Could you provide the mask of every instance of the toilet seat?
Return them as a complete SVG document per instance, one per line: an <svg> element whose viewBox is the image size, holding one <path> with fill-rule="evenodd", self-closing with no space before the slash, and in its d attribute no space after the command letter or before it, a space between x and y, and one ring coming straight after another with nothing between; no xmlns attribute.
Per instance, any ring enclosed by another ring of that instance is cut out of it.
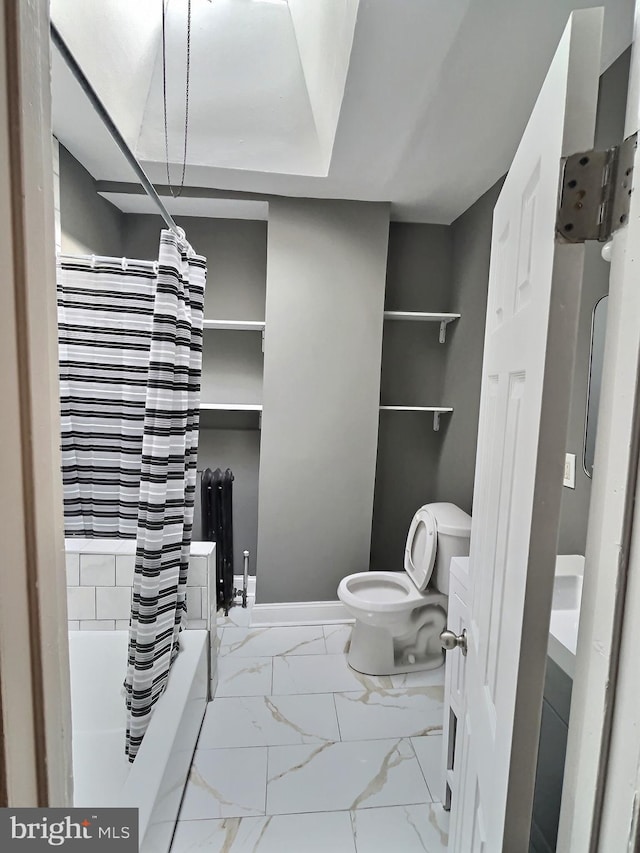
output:
<svg viewBox="0 0 640 853"><path fill-rule="evenodd" d="M405 548L404 563L405 570L419 591L425 590L431 579L435 562L438 536L436 519L424 505L414 515L409 529Z"/></svg>
<svg viewBox="0 0 640 853"><path fill-rule="evenodd" d="M368 610L378 613L391 613L403 611L412 608L424 598L412 582L407 574L403 572L380 572L371 571L353 574L343 579L339 584L338 595L345 605L350 606L358 610Z"/></svg>

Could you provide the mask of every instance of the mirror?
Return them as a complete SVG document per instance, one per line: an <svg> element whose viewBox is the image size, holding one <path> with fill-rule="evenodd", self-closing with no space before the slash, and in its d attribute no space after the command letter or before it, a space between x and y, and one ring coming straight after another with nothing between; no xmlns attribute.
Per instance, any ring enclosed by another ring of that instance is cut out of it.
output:
<svg viewBox="0 0 640 853"><path fill-rule="evenodd" d="M592 320L589 378L587 392L584 450L583 455L583 467L587 476L592 477L597 427L598 410L600 398L604 348L606 329L608 296L604 295L596 304L593 311Z"/></svg>

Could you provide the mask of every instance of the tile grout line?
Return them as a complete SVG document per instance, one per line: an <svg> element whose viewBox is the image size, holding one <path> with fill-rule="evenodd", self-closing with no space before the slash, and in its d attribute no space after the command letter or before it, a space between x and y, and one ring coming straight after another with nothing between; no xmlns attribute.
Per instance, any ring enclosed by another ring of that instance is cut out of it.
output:
<svg viewBox="0 0 640 853"><path fill-rule="evenodd" d="M355 812L351 810L348 810L351 828L351 831L353 843L354 853L358 853L357 839L357 835L355 823Z"/></svg>
<svg viewBox="0 0 640 853"><path fill-rule="evenodd" d="M269 768L270 748L268 745L266 748L265 777L264 794L264 812L266 818L267 816L267 800L268 792L269 772Z"/></svg>
<svg viewBox="0 0 640 853"><path fill-rule="evenodd" d="M336 694L334 691L332 694L334 707L335 711L338 730L340 742L344 742L342 736L339 718L337 708L336 700L335 698Z"/></svg>
<svg viewBox="0 0 640 853"><path fill-rule="evenodd" d="M415 747L413 743L413 737L409 737L408 739L415 758L419 768L422 776L424 780L428 795L431 799L431 805L435 802L431 791L424 771L421 763L418 757Z"/></svg>
<svg viewBox="0 0 640 853"><path fill-rule="evenodd" d="M269 775L270 755L271 747L267 746L266 774L265 781L265 798L264 802L265 816L267 816L268 786L269 782ZM274 655L271 658L271 691L269 695L270 698L273 702L273 691L274 669Z"/></svg>

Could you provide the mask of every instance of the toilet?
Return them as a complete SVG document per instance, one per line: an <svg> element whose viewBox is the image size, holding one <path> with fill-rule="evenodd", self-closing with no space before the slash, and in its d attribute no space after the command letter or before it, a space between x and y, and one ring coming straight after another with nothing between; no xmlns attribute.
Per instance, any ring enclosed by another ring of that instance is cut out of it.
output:
<svg viewBox="0 0 640 853"><path fill-rule="evenodd" d="M339 583L338 596L355 620L348 655L348 663L356 671L373 676L432 669L442 665L444 658L439 635L446 625L447 600L451 557L468 555L471 526L471 517L456 505L449 503L430 503L417 510L410 525L404 555L404 571L364 571L347 576Z"/></svg>

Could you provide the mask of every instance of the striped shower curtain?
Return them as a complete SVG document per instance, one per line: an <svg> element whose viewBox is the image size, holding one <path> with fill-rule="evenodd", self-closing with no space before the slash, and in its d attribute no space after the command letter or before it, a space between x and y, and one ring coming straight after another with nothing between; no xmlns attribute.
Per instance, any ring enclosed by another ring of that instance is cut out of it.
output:
<svg viewBox="0 0 640 853"><path fill-rule="evenodd" d="M182 249L172 231L162 231L150 348L146 404L144 418L135 568L129 641L127 673L125 683L128 713L126 751L130 761L134 760L149 722L153 707L165 688L171 665L179 649L179 634L186 616L186 589L195 495L202 353L203 304L207 261Z"/></svg>
<svg viewBox="0 0 640 853"><path fill-rule="evenodd" d="M61 437L65 535L93 538L136 537L142 448L157 265L144 262L62 256L58 260L57 278L61 409Z"/></svg>
<svg viewBox="0 0 640 853"><path fill-rule="evenodd" d="M186 615L186 582L194 511L202 354L203 304L207 261L187 250L171 231L162 231L158 262L60 257L58 269L58 298L65 534L93 537L136 537L136 556L125 689L128 714L126 753L133 762L155 704L166 684L170 667L178 651L178 635Z"/></svg>

